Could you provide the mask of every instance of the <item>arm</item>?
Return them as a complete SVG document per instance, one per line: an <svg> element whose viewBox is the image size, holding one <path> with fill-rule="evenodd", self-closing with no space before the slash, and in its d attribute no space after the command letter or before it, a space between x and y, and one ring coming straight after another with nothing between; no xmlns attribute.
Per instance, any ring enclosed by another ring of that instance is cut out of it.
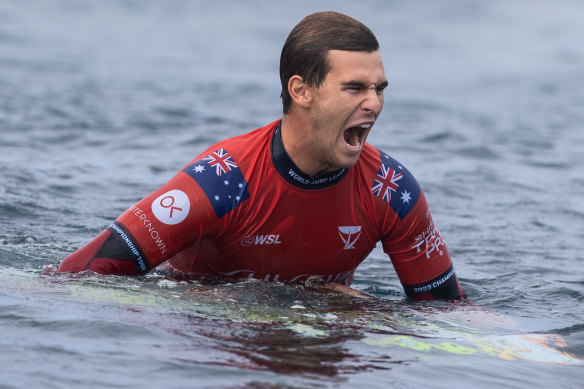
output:
<svg viewBox="0 0 584 389"><path fill-rule="evenodd" d="M130 275L138 275L146 273L203 236L203 229L208 233L213 233L213 224L217 219L209 202L199 185L183 170L162 187L127 210L105 230L90 242L64 259L58 269L59 272L77 272L88 270L103 274Z"/></svg>
<svg viewBox="0 0 584 389"><path fill-rule="evenodd" d="M388 237L383 242L384 251L389 255L406 293L412 300L430 300L434 299L451 300L464 298L464 292L455 273L448 249L439 231L433 221L423 192L420 191L419 197L415 205L403 220L395 220L396 227Z"/></svg>
<svg viewBox="0 0 584 389"><path fill-rule="evenodd" d="M143 274L150 270L150 265L145 258L142 250L138 249L136 241L127 234L122 235L117 231L123 228L119 225L112 224L94 239L90 242L65 258L58 268L58 272L78 272L86 270L92 271L103 274L132 275Z"/></svg>
<svg viewBox="0 0 584 389"><path fill-rule="evenodd" d="M440 233L433 222L424 193L411 173L401 164L380 150L381 163L379 173L373 187L373 194L377 195L378 208L382 213L383 248L390 258L407 295L414 300L429 299L437 299L452 300L464 297L464 292L457 279L448 250ZM387 190L374 190L382 187L383 178L390 183Z"/></svg>

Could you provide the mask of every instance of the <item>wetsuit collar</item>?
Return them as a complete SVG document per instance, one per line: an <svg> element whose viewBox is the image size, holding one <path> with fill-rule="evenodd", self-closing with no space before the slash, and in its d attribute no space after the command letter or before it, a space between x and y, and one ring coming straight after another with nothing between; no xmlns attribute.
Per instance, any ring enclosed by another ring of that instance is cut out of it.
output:
<svg viewBox="0 0 584 389"><path fill-rule="evenodd" d="M281 120L271 140L271 152L272 160L276 169L285 180L298 188L311 190L327 188L333 186L344 177L348 170L344 168L325 174L317 176L311 176L301 171L295 164L285 150L282 139L281 130Z"/></svg>

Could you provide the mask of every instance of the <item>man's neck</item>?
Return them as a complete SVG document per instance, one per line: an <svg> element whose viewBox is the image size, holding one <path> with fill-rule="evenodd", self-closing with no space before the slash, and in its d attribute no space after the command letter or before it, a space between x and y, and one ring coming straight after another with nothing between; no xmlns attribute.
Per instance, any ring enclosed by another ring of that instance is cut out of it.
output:
<svg viewBox="0 0 584 389"><path fill-rule="evenodd" d="M281 131L282 141L286 152L298 168L304 173L314 177L337 170L336 167L324 165L318 161L315 161L313 157L310 153L310 131L312 131L310 123L301 119L294 115L284 115L281 124Z"/></svg>
<svg viewBox="0 0 584 389"><path fill-rule="evenodd" d="M310 175L301 170L290 157L284 147L282 139L281 122L271 140L271 155L274 166L281 176L292 185L298 188L308 190L317 190L332 187L342 180L348 171L347 169L340 169L328 173L315 176Z"/></svg>

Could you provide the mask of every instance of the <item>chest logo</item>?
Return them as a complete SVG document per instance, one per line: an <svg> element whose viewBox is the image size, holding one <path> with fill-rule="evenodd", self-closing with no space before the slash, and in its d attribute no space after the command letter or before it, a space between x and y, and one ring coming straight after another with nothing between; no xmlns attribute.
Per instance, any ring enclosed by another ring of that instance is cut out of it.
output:
<svg viewBox="0 0 584 389"><path fill-rule="evenodd" d="M263 235L247 236L241 240L241 245L245 246L256 245L274 245L281 244L280 238L280 234L270 234L268 235Z"/></svg>
<svg viewBox="0 0 584 389"><path fill-rule="evenodd" d="M344 248L346 250L355 248L354 246L360 236L361 232L361 225L357 226L339 226L338 228L339 234L342 240L345 245Z"/></svg>

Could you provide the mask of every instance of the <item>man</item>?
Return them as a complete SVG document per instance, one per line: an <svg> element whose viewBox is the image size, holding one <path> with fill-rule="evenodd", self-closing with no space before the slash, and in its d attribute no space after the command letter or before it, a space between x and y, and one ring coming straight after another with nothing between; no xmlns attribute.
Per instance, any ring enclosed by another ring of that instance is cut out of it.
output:
<svg viewBox="0 0 584 389"><path fill-rule="evenodd" d="M127 275L143 274L166 261L166 266L191 275L230 278L257 278L267 281L297 282L316 277L326 283L350 285L356 268L380 241L393 264L408 296L414 299L457 299L464 295L454 272L448 251L432 219L423 193L413 176L396 160L366 143L366 139L382 109L387 82L377 40L367 27L350 17L334 12L310 14L292 30L283 47L280 65L283 107L283 118L253 132L219 142L188 164L164 186L130 208L91 242L65 259L58 269L62 272L94 271L99 273Z"/></svg>

